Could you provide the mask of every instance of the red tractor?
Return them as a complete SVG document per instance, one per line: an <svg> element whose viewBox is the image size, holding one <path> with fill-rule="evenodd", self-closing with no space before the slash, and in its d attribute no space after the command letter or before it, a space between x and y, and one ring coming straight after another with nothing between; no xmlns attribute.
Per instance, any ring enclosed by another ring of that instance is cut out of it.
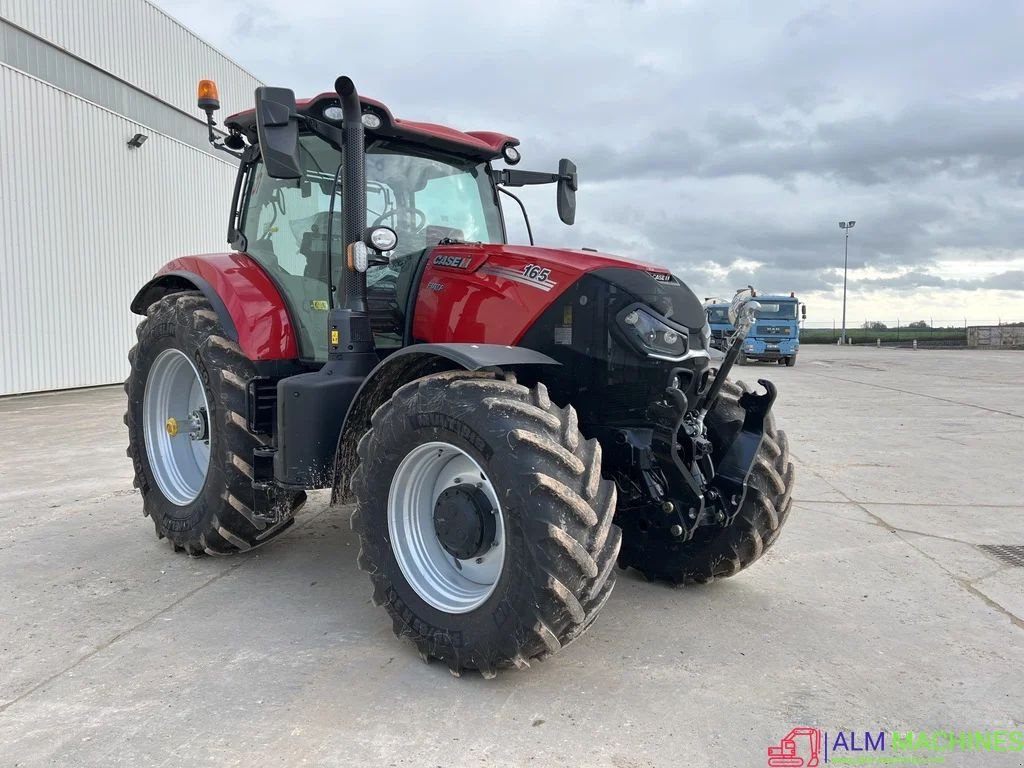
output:
<svg viewBox="0 0 1024 768"><path fill-rule="evenodd" d="M359 565L370 575L374 601L387 607L397 635L412 638L424 658L441 658L455 674L473 668L485 675L556 652L587 629L612 592L616 564L671 583L702 582L735 574L759 558L777 537L789 511L793 476L786 439L769 414L776 392L768 381L760 395L726 381L754 302L736 300L738 333L723 361L712 371L706 315L693 292L666 268L594 252L507 245L501 201L507 187L555 183L560 219L573 223L577 169L566 159L553 174L492 167L520 161L516 138L394 118L384 104L358 95L351 79L340 77L332 91L298 103L287 88L257 88L254 109L226 118L224 139L215 132L216 86L203 80L199 94L214 146L239 158L239 168L228 220L231 253L183 257L169 263L139 291L130 308L143 317L130 358L127 422L136 485L158 534L191 555L236 553L265 544L290 526L309 489L332 489L333 502L355 501L352 525L360 540Z"/></svg>

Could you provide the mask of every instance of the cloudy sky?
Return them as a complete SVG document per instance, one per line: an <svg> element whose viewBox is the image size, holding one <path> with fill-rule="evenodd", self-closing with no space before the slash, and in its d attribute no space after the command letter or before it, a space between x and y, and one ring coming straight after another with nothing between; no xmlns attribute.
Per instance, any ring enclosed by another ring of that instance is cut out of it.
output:
<svg viewBox="0 0 1024 768"><path fill-rule="evenodd" d="M538 243L591 247L665 263L704 296L728 294L748 282L765 291L797 291L809 304L809 320L827 324L841 315L843 250L840 219L857 220L850 238L848 315L852 326L868 319L992 322L1024 319L1024 4L1015 1L701 2L646 0L558 0L494 3L466 0L347 2L343 0L219 0L158 0L160 5L268 84L292 87L300 97L330 89L337 74L350 74L362 92L383 100L397 116L447 123L464 130L499 130L521 138L525 169L552 170L562 155L577 161L581 180L576 227L566 228L556 218L552 187L526 191ZM509 222L515 240L526 238L517 220Z"/></svg>

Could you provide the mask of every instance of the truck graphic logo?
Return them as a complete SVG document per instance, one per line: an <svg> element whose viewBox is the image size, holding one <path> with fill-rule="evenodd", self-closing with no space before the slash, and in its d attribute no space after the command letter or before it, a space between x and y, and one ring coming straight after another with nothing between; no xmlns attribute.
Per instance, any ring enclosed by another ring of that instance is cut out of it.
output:
<svg viewBox="0 0 1024 768"><path fill-rule="evenodd" d="M803 727L796 727L781 739L778 746L768 746L767 751L767 765L771 768L814 768L820 765L820 755L822 739L821 731L815 728ZM798 741L802 742L805 738L807 743L807 751L798 750Z"/></svg>

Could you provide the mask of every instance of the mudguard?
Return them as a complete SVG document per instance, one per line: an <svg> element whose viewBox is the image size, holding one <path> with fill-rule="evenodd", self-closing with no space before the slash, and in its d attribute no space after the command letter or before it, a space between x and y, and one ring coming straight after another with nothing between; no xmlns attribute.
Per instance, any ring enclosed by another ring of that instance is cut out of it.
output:
<svg viewBox="0 0 1024 768"><path fill-rule="evenodd" d="M332 504L350 500L349 482L358 462L356 447L360 438L370 427L372 413L405 383L438 372L461 369L471 371L492 368L513 369L526 365L556 366L561 364L550 357L527 348L492 344L446 343L442 344L416 344L396 351L379 364L367 377L351 402L337 444L333 477Z"/></svg>
<svg viewBox="0 0 1024 768"><path fill-rule="evenodd" d="M183 257L169 262L137 293L130 306L134 313L144 315L149 305L166 295L184 290L200 290L210 302L229 337L238 343L246 357L254 361L298 359L298 348L295 331L283 299L272 280L258 263L242 252Z"/></svg>

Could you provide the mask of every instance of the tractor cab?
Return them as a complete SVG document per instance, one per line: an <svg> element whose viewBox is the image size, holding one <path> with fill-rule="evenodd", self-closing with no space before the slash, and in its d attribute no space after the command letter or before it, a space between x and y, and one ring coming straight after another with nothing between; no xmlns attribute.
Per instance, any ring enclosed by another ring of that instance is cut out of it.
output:
<svg viewBox="0 0 1024 768"><path fill-rule="evenodd" d="M497 183L547 183L559 180L549 174L535 174L541 181L491 169L494 160L518 163L517 138L487 131L466 133L438 125L395 118L383 103L363 97L359 100L365 139L365 219L368 230L387 228L395 232L394 246L376 252L365 270L368 307L376 350L383 355L402 347L413 278L429 250L440 243L506 243L506 236ZM294 102L298 123L296 165L284 173L255 153L240 152L241 166L228 240L264 267L278 287L299 327L298 344L302 358L322 362L328 360L328 314L335 289L342 283L345 266L343 162L339 132L344 116L336 92ZM260 128L256 109L227 117L228 147L258 146Z"/></svg>

